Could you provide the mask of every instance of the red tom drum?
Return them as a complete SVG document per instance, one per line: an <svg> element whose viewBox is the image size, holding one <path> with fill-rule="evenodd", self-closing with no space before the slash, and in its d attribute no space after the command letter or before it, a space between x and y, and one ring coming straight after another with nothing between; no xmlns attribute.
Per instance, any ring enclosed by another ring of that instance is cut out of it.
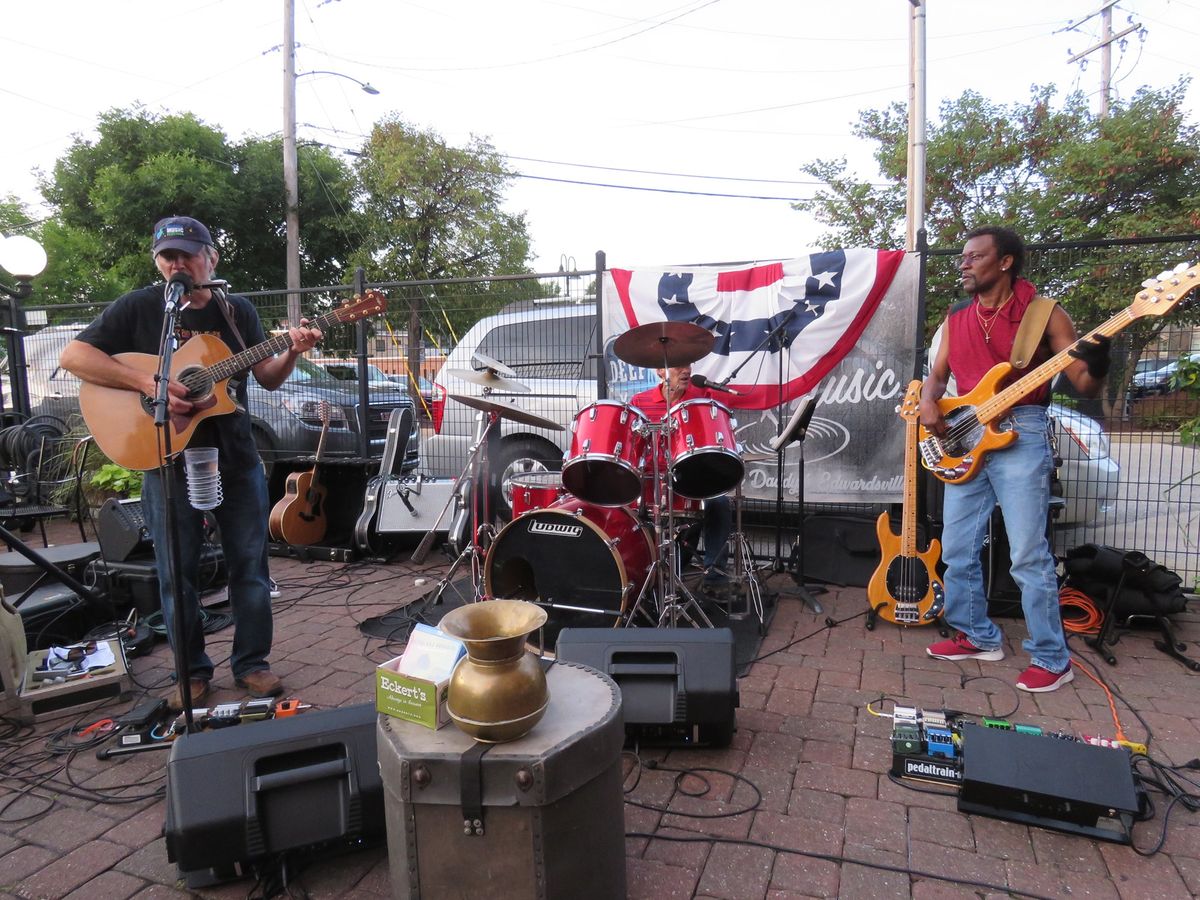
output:
<svg viewBox="0 0 1200 900"><path fill-rule="evenodd" d="M671 463L671 476L676 494L695 499L709 499L726 493L739 485L744 475L744 465L737 446L733 419L729 409L719 402L709 399L696 399L677 404L669 409L670 429L668 440Z"/></svg>
<svg viewBox="0 0 1200 900"><path fill-rule="evenodd" d="M524 473L513 477L508 482L511 493L510 503L513 519L529 511L551 506L563 497L566 492L562 482L562 473L554 471Z"/></svg>
<svg viewBox="0 0 1200 900"><path fill-rule="evenodd" d="M646 416L635 407L612 400L599 400L589 405L576 414L572 427L572 442L562 470L563 483L568 492L592 504L609 507L624 506L637 500L642 490L642 476L647 454L646 430L648 423Z"/></svg>

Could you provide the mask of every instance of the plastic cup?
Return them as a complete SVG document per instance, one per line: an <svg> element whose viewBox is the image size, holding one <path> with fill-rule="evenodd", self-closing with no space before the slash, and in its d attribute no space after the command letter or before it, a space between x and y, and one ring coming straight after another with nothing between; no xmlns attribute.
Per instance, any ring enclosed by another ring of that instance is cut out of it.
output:
<svg viewBox="0 0 1200 900"><path fill-rule="evenodd" d="M218 465L218 448L192 448L184 450L184 459L189 503L197 510L207 510L215 508L221 504L223 497Z"/></svg>

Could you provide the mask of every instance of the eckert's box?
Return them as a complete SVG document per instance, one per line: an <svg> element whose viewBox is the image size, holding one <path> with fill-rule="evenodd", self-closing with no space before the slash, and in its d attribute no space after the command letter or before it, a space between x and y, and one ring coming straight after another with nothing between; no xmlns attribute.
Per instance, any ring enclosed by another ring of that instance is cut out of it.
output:
<svg viewBox="0 0 1200 900"><path fill-rule="evenodd" d="M379 666L376 671L376 703L379 712L437 730L450 721L447 711L448 684L455 664L465 651L461 643L428 626L417 624L402 655Z"/></svg>

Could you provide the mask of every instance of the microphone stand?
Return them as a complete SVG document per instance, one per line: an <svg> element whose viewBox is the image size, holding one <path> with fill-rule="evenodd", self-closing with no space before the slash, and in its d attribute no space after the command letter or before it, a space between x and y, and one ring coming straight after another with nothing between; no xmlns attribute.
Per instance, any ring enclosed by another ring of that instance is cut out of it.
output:
<svg viewBox="0 0 1200 900"><path fill-rule="evenodd" d="M157 471L162 487L164 502L164 527L168 537L167 549L169 579L172 586L174 609L172 628L175 643L174 652L177 683L181 698L186 734L196 731L192 713L192 702L187 655L189 634L194 623L185 622L182 613L179 534L176 524L174 467L176 462L172 457L168 386L173 358L175 326L182 308L177 301L172 301L168 293L160 343L159 366L155 376L154 423L159 433L159 444L162 450L162 462Z"/></svg>

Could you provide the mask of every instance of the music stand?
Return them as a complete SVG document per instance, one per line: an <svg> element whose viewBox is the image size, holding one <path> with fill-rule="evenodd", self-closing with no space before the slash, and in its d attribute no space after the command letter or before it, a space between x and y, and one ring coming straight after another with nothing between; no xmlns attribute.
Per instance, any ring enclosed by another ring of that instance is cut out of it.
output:
<svg viewBox="0 0 1200 900"><path fill-rule="evenodd" d="M788 445L794 442L798 444L799 453L797 489L799 508L799 525L790 560L790 573L797 586L796 593L817 615L823 613L823 608L813 594L825 592L825 587L806 584L803 579L804 571L804 442L817 402L815 395L809 395L802 400L782 431L768 443L771 449L782 455Z"/></svg>

